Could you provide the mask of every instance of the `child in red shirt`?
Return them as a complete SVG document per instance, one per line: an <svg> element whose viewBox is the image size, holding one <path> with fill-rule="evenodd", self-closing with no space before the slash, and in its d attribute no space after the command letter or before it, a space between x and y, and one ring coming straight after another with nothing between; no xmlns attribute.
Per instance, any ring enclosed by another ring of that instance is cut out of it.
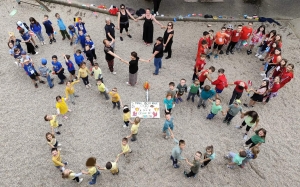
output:
<svg viewBox="0 0 300 187"><path fill-rule="evenodd" d="M194 81L195 80L198 78L197 75L204 67L206 64L205 57L206 59L206 54L201 54L200 58L197 58L196 61L194 69L194 72L192 80Z"/></svg>
<svg viewBox="0 0 300 187"><path fill-rule="evenodd" d="M207 45L207 41L206 40L202 40L201 42L201 46L199 47L198 45L198 50L196 56L196 61L200 58L201 54L206 54L206 51L208 47Z"/></svg>
<svg viewBox="0 0 300 187"><path fill-rule="evenodd" d="M210 36L209 32L205 31L203 33L203 37L200 38L198 44L198 52L196 57L196 59L198 55L200 50L202 49L199 49L203 47L202 44L203 46L202 42L203 40L207 40L206 41L208 45L208 41Z"/></svg>
<svg viewBox="0 0 300 187"><path fill-rule="evenodd" d="M238 25L237 29L232 32L231 36L231 40L228 46L226 51L226 55L229 55L229 51L232 54L234 54L233 49L239 40L241 36L242 32L242 25Z"/></svg>
<svg viewBox="0 0 300 187"><path fill-rule="evenodd" d="M206 79L208 79L211 83L212 81L212 80L209 75L210 74L214 72L215 71L215 67L214 66L210 66L212 67L209 67L209 69L201 71L202 72L198 73L199 77L198 78L200 82L200 88L203 89L203 87L202 87Z"/></svg>
<svg viewBox="0 0 300 187"><path fill-rule="evenodd" d="M244 41L247 41L251 35L253 31L253 26L252 28L253 22L249 22L247 26L243 26L242 29L242 33L240 39L237 44L236 47L237 50L240 50Z"/></svg>
<svg viewBox="0 0 300 187"><path fill-rule="evenodd" d="M216 85L215 89L216 91L216 98L219 98L219 94L222 93L223 89L226 87L228 87L227 79L225 75L224 74L225 70L221 68L221 69L218 70L218 75L219 73L217 80L216 80L211 83L212 85Z"/></svg>
<svg viewBox="0 0 300 187"><path fill-rule="evenodd" d="M285 87L285 84L291 81L292 78L293 80L294 74L293 72L294 66L293 64L288 64L286 68L286 71L282 73L282 74L280 78L281 78L280 85L281 89L284 85Z"/></svg>
<svg viewBox="0 0 300 187"><path fill-rule="evenodd" d="M277 96L277 93L280 88L281 88L280 83L281 80L279 76L276 76L274 79L273 85L271 85L271 88L267 90L267 94L266 95L268 96L264 97L265 102L262 103L264 104L268 103L270 99Z"/></svg>
<svg viewBox="0 0 300 187"><path fill-rule="evenodd" d="M225 40L225 45L228 45L229 40L230 41L233 31L233 26L229 24L227 27L226 31L224 32L230 36L228 37L226 37Z"/></svg>

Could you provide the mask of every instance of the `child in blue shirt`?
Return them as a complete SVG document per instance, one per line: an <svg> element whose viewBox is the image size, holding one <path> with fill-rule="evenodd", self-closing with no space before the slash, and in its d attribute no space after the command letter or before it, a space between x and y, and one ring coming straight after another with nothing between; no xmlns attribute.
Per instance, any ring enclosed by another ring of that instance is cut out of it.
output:
<svg viewBox="0 0 300 187"><path fill-rule="evenodd" d="M37 79L40 83L45 84L45 82L40 79L39 76L39 75L35 69L32 62L29 61L31 60L24 60L23 64L22 64L24 69L27 74L31 79L36 89L37 87L38 89L38 86L36 82ZM26 55L26 53L24 50L23 53L24 54Z"/></svg>
<svg viewBox="0 0 300 187"><path fill-rule="evenodd" d="M44 58L41 59L41 64L42 64L39 68L39 72L41 76L46 78L49 86L50 88L50 89L54 87L54 85L52 81L53 81L53 77L52 79L50 75L51 71L52 70L48 70L50 69L45 65L47 64L47 60Z"/></svg>
<svg viewBox="0 0 300 187"><path fill-rule="evenodd" d="M64 40L65 40L66 36L69 40L71 39L69 34L68 33L66 29L66 27L62 19L61 19L59 14L57 13L56 12L55 16L57 19L57 23L63 38L61 39ZM70 45L72 45L71 42Z"/></svg>
<svg viewBox="0 0 300 187"><path fill-rule="evenodd" d="M54 33L54 30L52 26L52 22L49 20L48 19L48 15L44 15L44 19L43 24L45 28L46 32L50 39L50 44L52 44L52 42L56 42L56 38L55 40L53 33Z"/></svg>
<svg viewBox="0 0 300 187"><path fill-rule="evenodd" d="M204 87L200 94L200 97L197 108L200 109L201 105L204 108L206 108L206 102L208 99L213 97L213 95L214 97L216 93L214 89L210 89L212 88L208 85L204 86Z"/></svg>
<svg viewBox="0 0 300 187"><path fill-rule="evenodd" d="M83 52L79 49L77 51L74 47L75 54L74 52L74 57L75 61L78 66L79 68L80 66L80 64L84 61L84 57L81 53Z"/></svg>
<svg viewBox="0 0 300 187"><path fill-rule="evenodd" d="M80 30L78 32L78 38L77 38L75 43L78 44L79 42L81 46L84 50L85 46L86 34L82 33L84 32Z"/></svg>
<svg viewBox="0 0 300 187"><path fill-rule="evenodd" d="M83 31L83 34L86 34L87 32L85 28L85 23L83 22L81 17L78 17L78 22L75 23L75 27L76 26L79 32L79 30Z"/></svg>
<svg viewBox="0 0 300 187"><path fill-rule="evenodd" d="M72 26L74 25L70 25L68 26L69 32L69 33L71 37L70 45L72 46L74 41L75 40L76 43L76 40L74 39L79 38L78 37L76 30L76 27Z"/></svg>
<svg viewBox="0 0 300 187"><path fill-rule="evenodd" d="M65 60L65 62L68 68L69 74L70 72L70 76L69 79L71 83L73 81L71 80L77 79L77 76L75 74L75 68L73 63L70 59L70 55L63 55L63 56Z"/></svg>
<svg viewBox="0 0 300 187"><path fill-rule="evenodd" d="M172 97L172 94L168 93L166 96L165 100L164 98L165 111L166 115L168 113L171 113L171 109L172 111L174 101Z"/></svg>
<svg viewBox="0 0 300 187"><path fill-rule="evenodd" d="M93 41L91 40L90 35L86 35L85 37L86 41L85 39L85 45L89 45L90 47L91 52L92 50L93 58L96 59L97 59L97 57L95 53L95 46Z"/></svg>
<svg viewBox="0 0 300 187"><path fill-rule="evenodd" d="M66 79L66 78L64 74L64 69L61 64L61 63L57 61L57 57L58 56L54 55L53 54L52 59L53 70L60 80L61 81L57 84L62 84L64 83L64 79Z"/></svg>
<svg viewBox="0 0 300 187"><path fill-rule="evenodd" d="M24 29L20 29L19 32L20 33L22 38L24 41L27 47L27 52L32 54L33 55L37 54L39 53L35 51L35 47L33 45L31 41L31 37L29 33L27 33L29 32L25 33Z"/></svg>
<svg viewBox="0 0 300 187"><path fill-rule="evenodd" d="M166 119L163 127L163 137L166 139L168 139L171 133L169 132L172 131L173 131L174 127L173 120L173 116L172 118L170 113L166 113L165 115Z"/></svg>
<svg viewBox="0 0 300 187"><path fill-rule="evenodd" d="M44 45L45 44L44 39L44 38L41 31L42 29L41 24L40 26L39 22L36 21L35 18L31 17L29 18L30 24L30 28L35 34L37 36L41 43L41 45Z"/></svg>

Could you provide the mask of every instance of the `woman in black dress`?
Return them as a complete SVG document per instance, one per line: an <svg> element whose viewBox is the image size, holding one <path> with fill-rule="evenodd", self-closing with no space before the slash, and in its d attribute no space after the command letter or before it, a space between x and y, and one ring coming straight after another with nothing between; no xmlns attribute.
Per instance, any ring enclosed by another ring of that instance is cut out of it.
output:
<svg viewBox="0 0 300 187"><path fill-rule="evenodd" d="M145 62L149 62L149 60L145 60L138 57L136 52L132 51L134 52L131 52L131 61L129 61L129 62L122 59L120 60L123 62L129 65L129 82L126 82L127 85L132 86L136 85L137 83L137 78L138 66L138 62L140 61Z"/></svg>
<svg viewBox="0 0 300 187"><path fill-rule="evenodd" d="M165 46L164 53L168 53L168 56L164 59L168 59L171 58L172 51L171 47L173 42L173 34L174 36L173 23L171 22L169 22L167 26L167 28L164 34L163 41L164 41L163 44L164 48Z"/></svg>
<svg viewBox="0 0 300 187"><path fill-rule="evenodd" d="M151 15L151 12L149 8L147 8L146 11L146 13L136 19L136 21L139 20L144 19L145 21L143 27L143 39L145 43L145 45L149 46L152 42L153 44L153 25L152 21L153 21L162 27L163 29L163 25L157 21L153 15Z"/></svg>
<svg viewBox="0 0 300 187"><path fill-rule="evenodd" d="M120 7L120 12L118 12L118 23L117 27L118 31L120 28L120 40L123 41L122 33L124 28L126 32L128 37L131 38L133 37L128 33L129 23L128 15L131 19L132 19L136 21L134 17L131 14L126 8L124 4L121 4Z"/></svg>

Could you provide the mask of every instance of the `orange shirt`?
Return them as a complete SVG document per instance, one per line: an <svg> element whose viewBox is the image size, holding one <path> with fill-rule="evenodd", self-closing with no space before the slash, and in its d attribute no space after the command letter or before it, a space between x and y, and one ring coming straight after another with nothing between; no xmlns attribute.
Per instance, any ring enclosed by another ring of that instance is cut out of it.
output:
<svg viewBox="0 0 300 187"><path fill-rule="evenodd" d="M226 33L221 33L220 31L216 33L215 39L215 43L219 45L223 45L225 41L226 35Z"/></svg>

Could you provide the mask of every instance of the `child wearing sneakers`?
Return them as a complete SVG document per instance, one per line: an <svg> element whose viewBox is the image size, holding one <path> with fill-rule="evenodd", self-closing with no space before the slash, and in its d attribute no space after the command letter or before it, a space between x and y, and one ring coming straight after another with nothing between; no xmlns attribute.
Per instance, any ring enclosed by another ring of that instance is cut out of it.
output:
<svg viewBox="0 0 300 187"><path fill-rule="evenodd" d="M181 97L185 94L183 93L187 93L187 89L186 80L182 78L180 81L181 82L177 85L176 94L177 96L176 103L178 103L178 101L183 102L183 101Z"/></svg>
<svg viewBox="0 0 300 187"><path fill-rule="evenodd" d="M44 58L41 59L41 64L42 64L39 68L39 72L41 76L47 79L48 84L50 88L50 89L54 87L53 80L50 75L51 71L46 65L47 64L47 60Z"/></svg>
<svg viewBox="0 0 300 187"><path fill-rule="evenodd" d="M130 111L128 107L128 105L124 105L123 110L123 119L124 123L123 127L125 128L128 127L130 120Z"/></svg>
<svg viewBox="0 0 300 187"><path fill-rule="evenodd" d="M108 97L107 89L103 82L99 79L98 81L97 79L97 86L100 93L105 95L106 100L109 100L109 95Z"/></svg>
<svg viewBox="0 0 300 187"><path fill-rule="evenodd" d="M211 119L210 120L214 118L214 116L218 114L219 111L221 111L223 115L224 116L225 116L225 112L223 110L222 112L221 100L217 98L215 101L213 101L210 99L207 100L212 103L212 106L210 114L207 116L207 119Z"/></svg>
<svg viewBox="0 0 300 187"><path fill-rule="evenodd" d="M90 157L86 162L86 166L88 169L88 171L86 171L82 170L82 173L85 174L92 176L92 178L90 182L88 183L91 185L92 185L96 184L96 180L97 178L100 174L100 173L97 169L97 167L101 167L96 163L96 158L94 157Z"/></svg>
<svg viewBox="0 0 300 187"><path fill-rule="evenodd" d="M118 157L123 154L124 154L125 157L127 157L129 153L131 153L132 152L129 146L128 142L128 138L124 137L126 138L123 138L121 144L122 152L118 154Z"/></svg>
<svg viewBox="0 0 300 187"><path fill-rule="evenodd" d="M67 179L73 180L77 182L79 185L83 180L83 178L80 178L78 177L82 175L81 171L80 173L76 173L69 169L65 169L62 173L62 178L64 179L69 178Z"/></svg>
<svg viewBox="0 0 300 187"><path fill-rule="evenodd" d="M54 166L62 172L65 170L65 166L69 163L67 162L62 161L62 159L60 153L57 148L53 148L51 149L52 157L52 161L54 164Z"/></svg>
<svg viewBox="0 0 300 187"><path fill-rule="evenodd" d="M254 133L256 128L257 128L259 121L259 116L257 112L255 111L248 111L244 113L242 113L241 118L244 118L245 116L245 119L240 126L236 126L236 128L240 129L244 126L247 125L245 134L244 135L244 140L246 140L248 136L247 135L250 129L253 127L253 131Z"/></svg>
<svg viewBox="0 0 300 187"><path fill-rule="evenodd" d="M198 73L198 79L200 83L200 88L203 89L203 87L201 86L203 86L206 79L208 79L211 83L212 81L212 80L210 76L210 74L211 74L215 71L215 67L214 66L210 66L209 69L204 70Z"/></svg>
<svg viewBox="0 0 300 187"><path fill-rule="evenodd" d="M130 122L132 125L131 130L131 134L125 138L129 138L132 137L131 140L132 141L136 141L137 139L136 137L138 133L138 129L140 125L140 118L138 117L137 116L133 122L131 120Z"/></svg>
<svg viewBox="0 0 300 187"><path fill-rule="evenodd" d="M174 82L170 82L169 85L169 90L167 91L167 95L169 92L172 96L174 103L176 99L176 91L177 91L175 87L175 83Z"/></svg>
<svg viewBox="0 0 300 187"><path fill-rule="evenodd" d="M190 98L191 96L192 98L192 102L194 102L194 98L197 94L199 90L200 86L199 84L200 84L199 80L195 80L194 82L190 87L189 93L187 98L187 102Z"/></svg>
<svg viewBox="0 0 300 187"><path fill-rule="evenodd" d="M103 79L102 72L100 68L98 63L94 63L94 67L92 69L91 75L94 76L95 80L99 80L100 79L103 84Z"/></svg>
<svg viewBox="0 0 300 187"><path fill-rule="evenodd" d="M177 145L172 149L172 152L170 158L173 162L173 167L175 168L179 168L180 166L178 164L178 160L185 160L185 159L181 154L185 147L185 141L183 140L179 140L175 139L174 135L171 131L171 137Z"/></svg>
<svg viewBox="0 0 300 187"><path fill-rule="evenodd" d="M227 123L227 125L230 125L230 123L234 116L235 117L240 111L241 115L243 115L241 104L241 101L237 99L237 100L234 101L233 104L229 105L229 107L227 111L226 117L224 118L223 123Z"/></svg>
<svg viewBox="0 0 300 187"><path fill-rule="evenodd" d="M33 63L29 60L25 59L22 64L23 67L28 76L30 77L36 89L37 87L38 89L38 86L36 82L38 79L39 83L45 84L45 82L38 77L40 76L37 72L34 67ZM22 51L22 54L27 53L24 51Z"/></svg>
<svg viewBox="0 0 300 187"><path fill-rule="evenodd" d="M59 144L54 135L55 134L53 134L49 132L47 133L46 134L46 138L48 145L52 148L58 148L56 147L61 146L60 142Z"/></svg>
<svg viewBox="0 0 300 187"><path fill-rule="evenodd" d="M111 95L111 100L113 104L113 109L116 108L116 105L119 110L120 110L120 106L124 106L122 104L122 102L119 95L117 91L117 89L115 86L109 93L110 97Z"/></svg>
<svg viewBox="0 0 300 187"><path fill-rule="evenodd" d="M228 152L230 153L224 157L227 159L229 159L232 161L230 162L229 162L227 166L228 168L233 169L235 165L241 165L244 159L246 158L247 154L245 150L240 150L238 154L232 152Z"/></svg>
<svg viewBox="0 0 300 187"><path fill-rule="evenodd" d="M57 56L55 54L54 56L53 54L52 59L53 70L60 80L61 81L57 84L62 84L64 83L64 79L66 79L65 75L64 74L64 68L63 68L61 63L58 60Z"/></svg>
<svg viewBox="0 0 300 187"><path fill-rule="evenodd" d="M69 79L70 81L78 79L77 78L77 76L75 74L75 68L73 63L70 59L70 55L63 55L63 56L65 60L66 65L70 74L69 77Z"/></svg>
<svg viewBox="0 0 300 187"><path fill-rule="evenodd" d="M61 133L57 130L59 129L57 128L62 126L62 124L58 124L57 117L57 115L45 115L44 118L45 121L49 121L51 127L52 133L53 134L54 134L54 130L56 134L60 135Z"/></svg>
<svg viewBox="0 0 300 187"><path fill-rule="evenodd" d="M184 172L184 175L188 178L192 177L196 177L195 176L199 171L200 164L203 163L199 160L201 160L202 153L199 151L198 150L195 154L194 159L192 163L189 162L187 158L185 159L188 165L191 166L191 170L188 174L185 170Z"/></svg>
<svg viewBox="0 0 300 187"><path fill-rule="evenodd" d="M75 94L74 84L78 83L81 81L77 80L73 82L69 81L66 83L65 93L66 95L66 101L69 97L70 95L70 100L73 105L75 105L75 97L79 97L79 96Z"/></svg>
<svg viewBox="0 0 300 187"><path fill-rule="evenodd" d="M215 90L211 89L212 88L208 85L204 86L204 87L202 91L201 91L199 100L197 108L200 109L201 105L204 108L206 108L206 101L214 96L215 96L216 93Z"/></svg>
<svg viewBox="0 0 300 187"><path fill-rule="evenodd" d="M90 82L89 84L88 76L90 73L90 72L86 66L86 63L84 62L83 61L80 65L80 67L78 71L78 76L76 77L81 78L82 78L82 80L87 89L89 89L91 86Z"/></svg>
<svg viewBox="0 0 300 187"><path fill-rule="evenodd" d="M43 24L45 28L45 30L47 34L48 35L50 40L50 44L52 44L52 42L56 42L56 38L55 40L53 33L54 33L53 25L52 27L52 22L49 20L47 19L49 18L48 15L44 15L44 19Z"/></svg>
<svg viewBox="0 0 300 187"><path fill-rule="evenodd" d="M58 13L55 13L55 17L57 18L57 24L60 30L62 36L62 40L65 40L66 36L69 40L71 39L69 34L68 33L65 25L63 21Z"/></svg>
<svg viewBox="0 0 300 187"><path fill-rule="evenodd" d="M114 162L107 162L105 168L98 167L99 170L110 170L110 172L114 175L119 173L119 169L117 164L119 157L118 155L116 159Z"/></svg>
<svg viewBox="0 0 300 187"><path fill-rule="evenodd" d="M204 154L204 158L203 162L201 166L201 168L205 168L204 167L213 160L215 159L216 155L213 148L213 145L208 146L206 148L206 152Z"/></svg>
<svg viewBox="0 0 300 187"><path fill-rule="evenodd" d="M168 139L171 133L171 130L172 132L174 128L173 119L173 118L170 113L166 113L165 116L166 119L163 127L163 137L166 139Z"/></svg>
<svg viewBox="0 0 300 187"><path fill-rule="evenodd" d="M228 85L227 79L224 73L225 71L225 70L221 68L221 69L218 70L218 76L217 80L216 80L212 82L211 83L211 84L217 86L215 87L216 93L216 98L219 98L219 94L222 93L223 89L229 86Z"/></svg>

